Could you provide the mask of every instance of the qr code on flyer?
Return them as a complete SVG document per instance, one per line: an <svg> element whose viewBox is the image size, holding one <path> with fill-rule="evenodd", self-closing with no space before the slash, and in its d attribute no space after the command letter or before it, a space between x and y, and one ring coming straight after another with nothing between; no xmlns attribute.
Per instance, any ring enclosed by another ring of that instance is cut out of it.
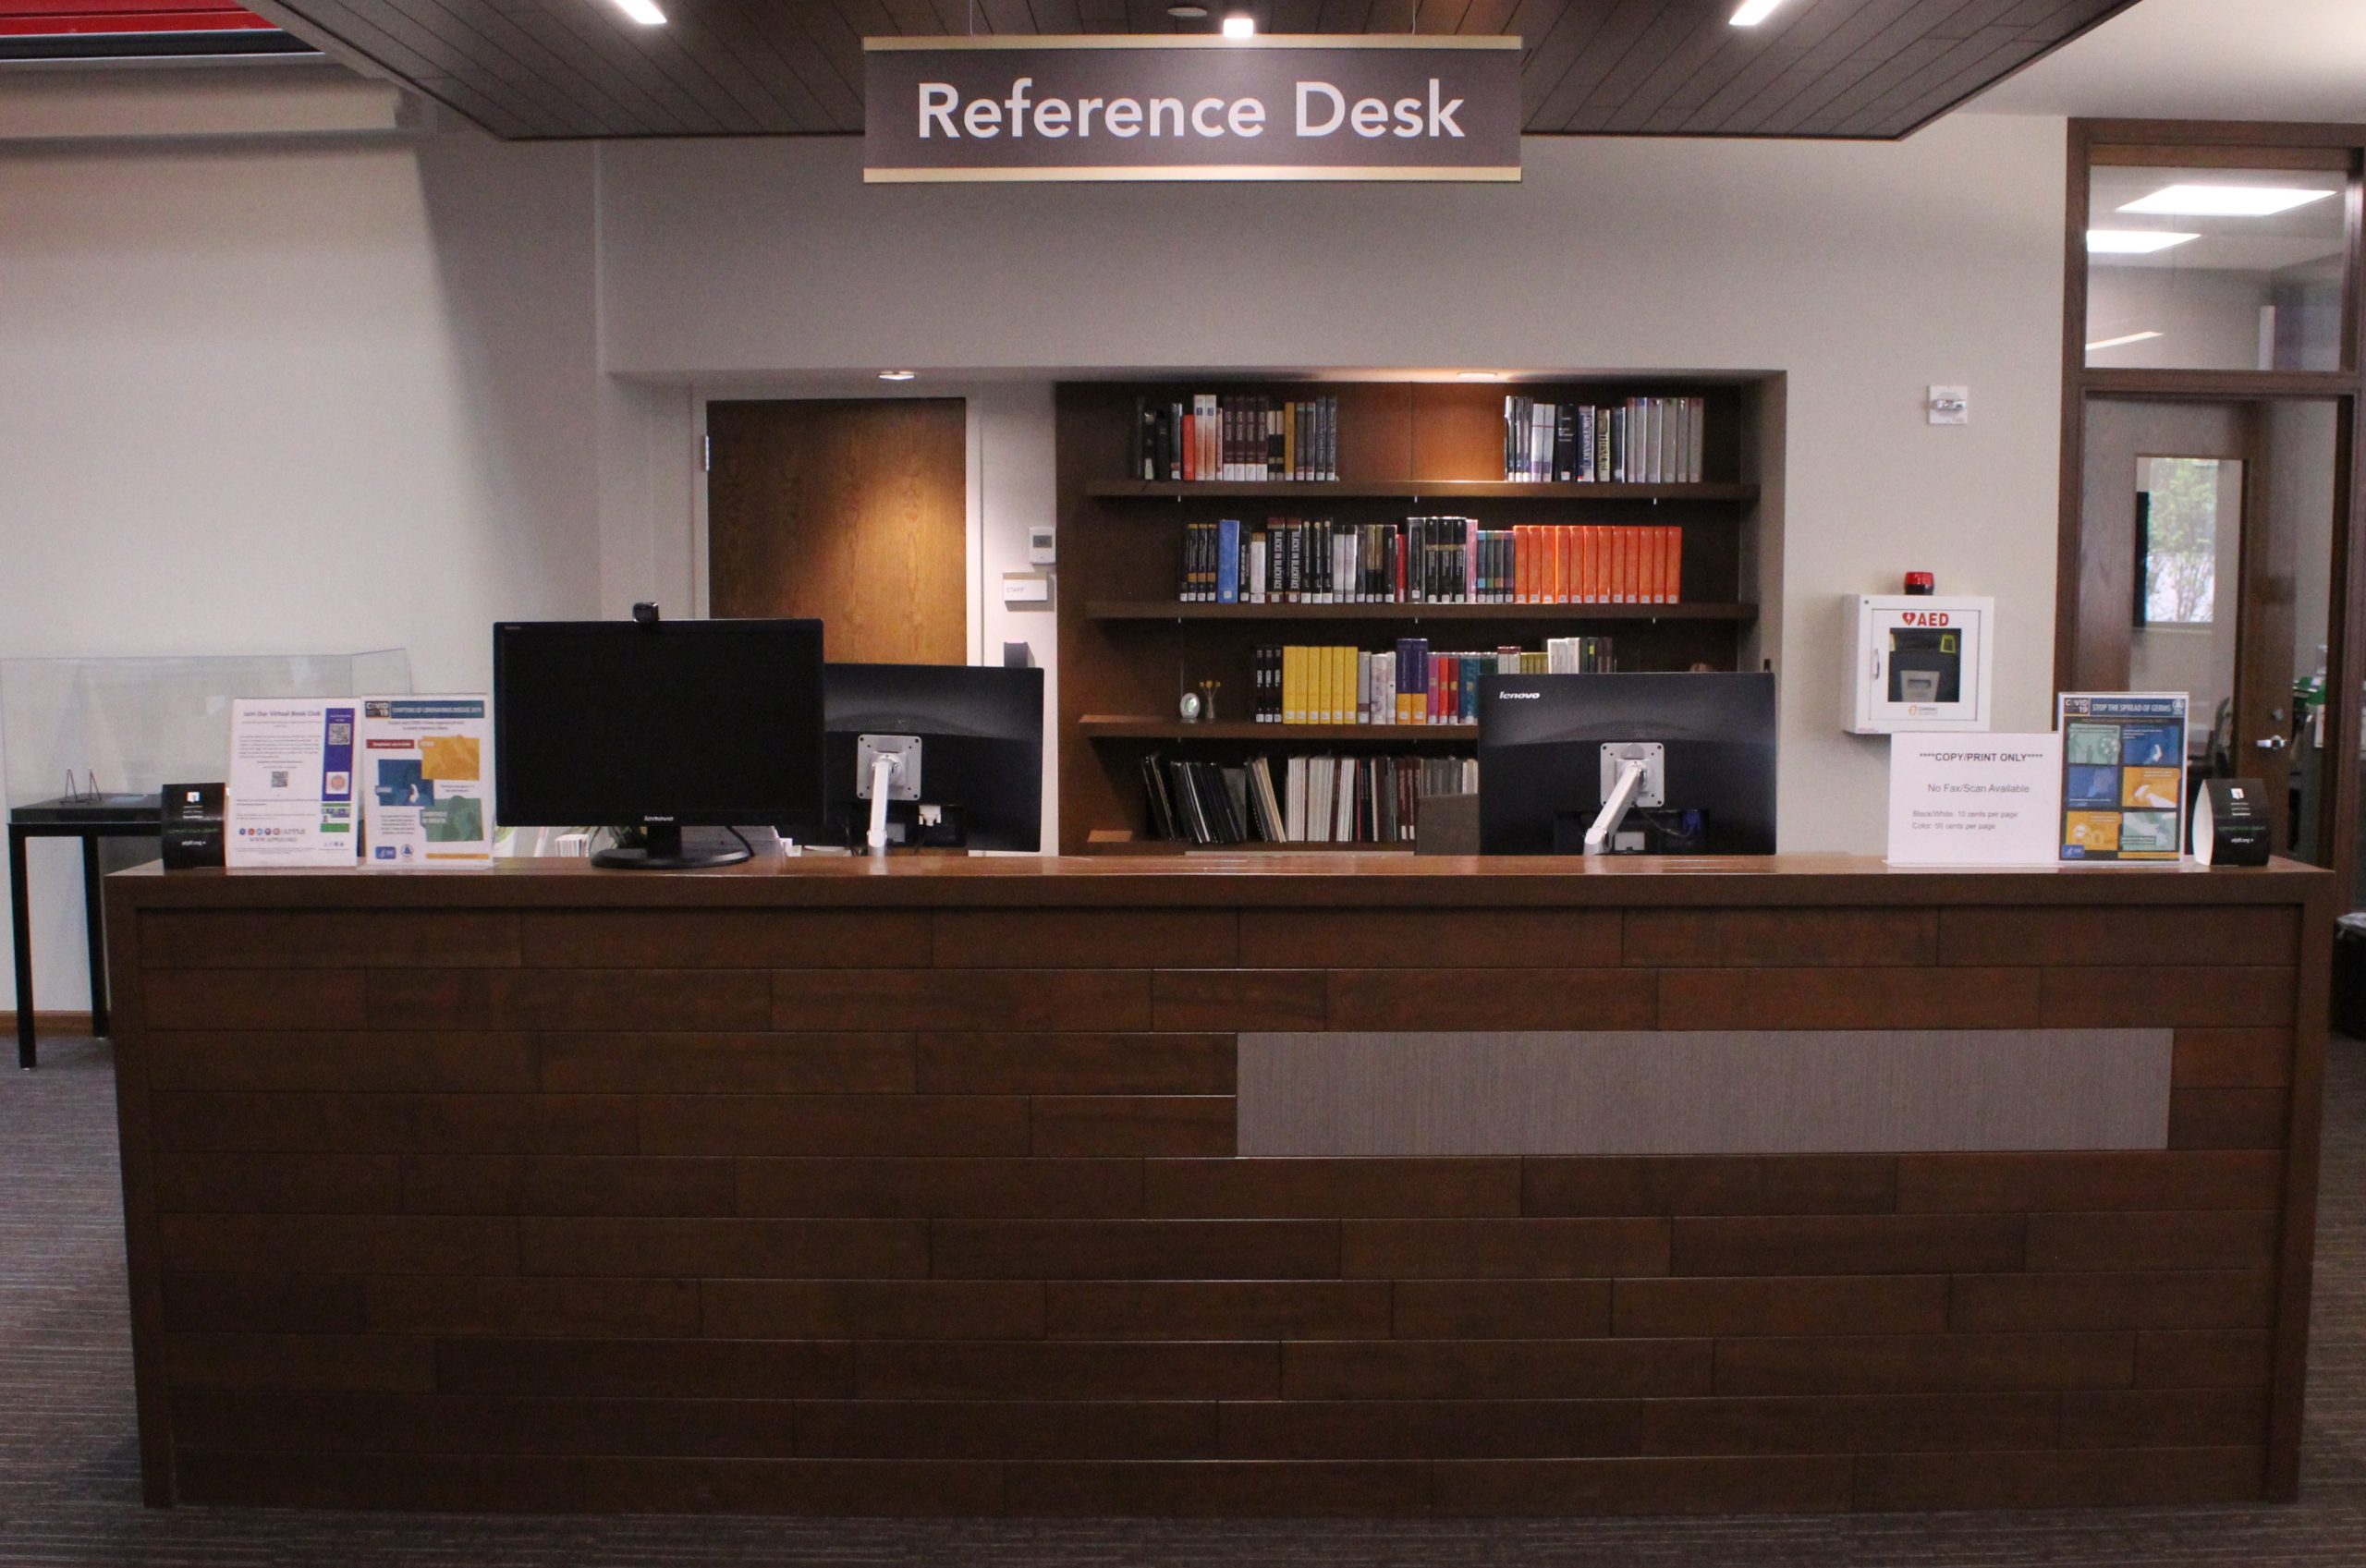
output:
<svg viewBox="0 0 2366 1568"><path fill-rule="evenodd" d="M275 770L270 772L269 780L270 787L274 789L284 789L289 787L290 771L283 770Z"/></svg>

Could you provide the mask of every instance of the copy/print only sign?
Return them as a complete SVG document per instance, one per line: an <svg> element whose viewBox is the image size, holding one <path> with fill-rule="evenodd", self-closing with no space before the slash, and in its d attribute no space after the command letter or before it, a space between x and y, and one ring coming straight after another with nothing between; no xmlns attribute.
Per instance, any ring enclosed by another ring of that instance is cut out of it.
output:
<svg viewBox="0 0 2366 1568"><path fill-rule="evenodd" d="M1210 36L866 38L866 182L1380 180L1507 181L1519 179L1520 40L1506 37L1273 36L1236 41Z"/></svg>

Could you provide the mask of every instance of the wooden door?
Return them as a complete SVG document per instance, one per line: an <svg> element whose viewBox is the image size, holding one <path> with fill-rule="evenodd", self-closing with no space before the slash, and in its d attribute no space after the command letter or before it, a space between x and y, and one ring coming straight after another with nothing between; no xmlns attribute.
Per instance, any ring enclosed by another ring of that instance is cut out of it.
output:
<svg viewBox="0 0 2366 1568"><path fill-rule="evenodd" d="M855 399L712 402L707 406L709 612L713 617L812 616L826 622L826 652L831 661L959 664L967 662L966 569L966 408L961 399Z"/></svg>
<svg viewBox="0 0 2366 1568"><path fill-rule="evenodd" d="M2077 656L2065 688L2185 690L2193 697L2192 723L2211 734L2191 758L2196 772L2261 779L2279 849L2314 859L2318 845L2294 843L2294 796L2308 793L2299 773L2300 733L2292 684L2312 650L2298 648L2296 596L2302 583L2322 594L2331 563L2278 490L2312 489L2262 438L2262 406L2235 401L2097 398L2088 401ZM2304 547L2321 557L2304 566Z"/></svg>

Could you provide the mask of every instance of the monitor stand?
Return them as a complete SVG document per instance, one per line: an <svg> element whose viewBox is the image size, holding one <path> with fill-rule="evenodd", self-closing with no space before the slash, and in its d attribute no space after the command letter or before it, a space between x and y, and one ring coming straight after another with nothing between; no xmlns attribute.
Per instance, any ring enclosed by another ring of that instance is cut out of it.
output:
<svg viewBox="0 0 2366 1568"><path fill-rule="evenodd" d="M650 824L644 828L646 847L614 847L596 852L591 858L595 866L611 869L689 869L723 867L750 860L750 852L743 847L694 856L684 854L681 826L675 824Z"/></svg>

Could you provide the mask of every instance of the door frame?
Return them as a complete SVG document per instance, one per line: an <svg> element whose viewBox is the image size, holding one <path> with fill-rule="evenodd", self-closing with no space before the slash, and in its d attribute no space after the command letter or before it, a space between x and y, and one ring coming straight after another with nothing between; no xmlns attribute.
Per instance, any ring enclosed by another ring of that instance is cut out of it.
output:
<svg viewBox="0 0 2366 1568"><path fill-rule="evenodd" d="M2330 844L2325 847L2341 910L2356 907L2361 786L2359 755L2361 692L2366 692L2366 467L2357 460L2366 443L2366 126L2259 122L2071 119L2067 125L2061 444L2054 681L2058 691L2075 662L2084 538L2085 410L2090 395L2252 402L2334 400L2336 407L2336 498L2327 628L2329 687L2325 742ZM2344 176L2345 241L2341 369L2328 371L2091 369L2086 365L2087 252L2090 175L2094 166L2116 164L2310 168Z"/></svg>
<svg viewBox="0 0 2366 1568"><path fill-rule="evenodd" d="M709 403L714 402L958 399L963 403L965 455L964 489L964 538L965 662L972 665L985 662L984 444L980 389L970 383L883 383L872 376L860 381L842 380L693 383L690 388L689 437L691 614L701 618L710 614L709 553L710 549L707 449Z"/></svg>

